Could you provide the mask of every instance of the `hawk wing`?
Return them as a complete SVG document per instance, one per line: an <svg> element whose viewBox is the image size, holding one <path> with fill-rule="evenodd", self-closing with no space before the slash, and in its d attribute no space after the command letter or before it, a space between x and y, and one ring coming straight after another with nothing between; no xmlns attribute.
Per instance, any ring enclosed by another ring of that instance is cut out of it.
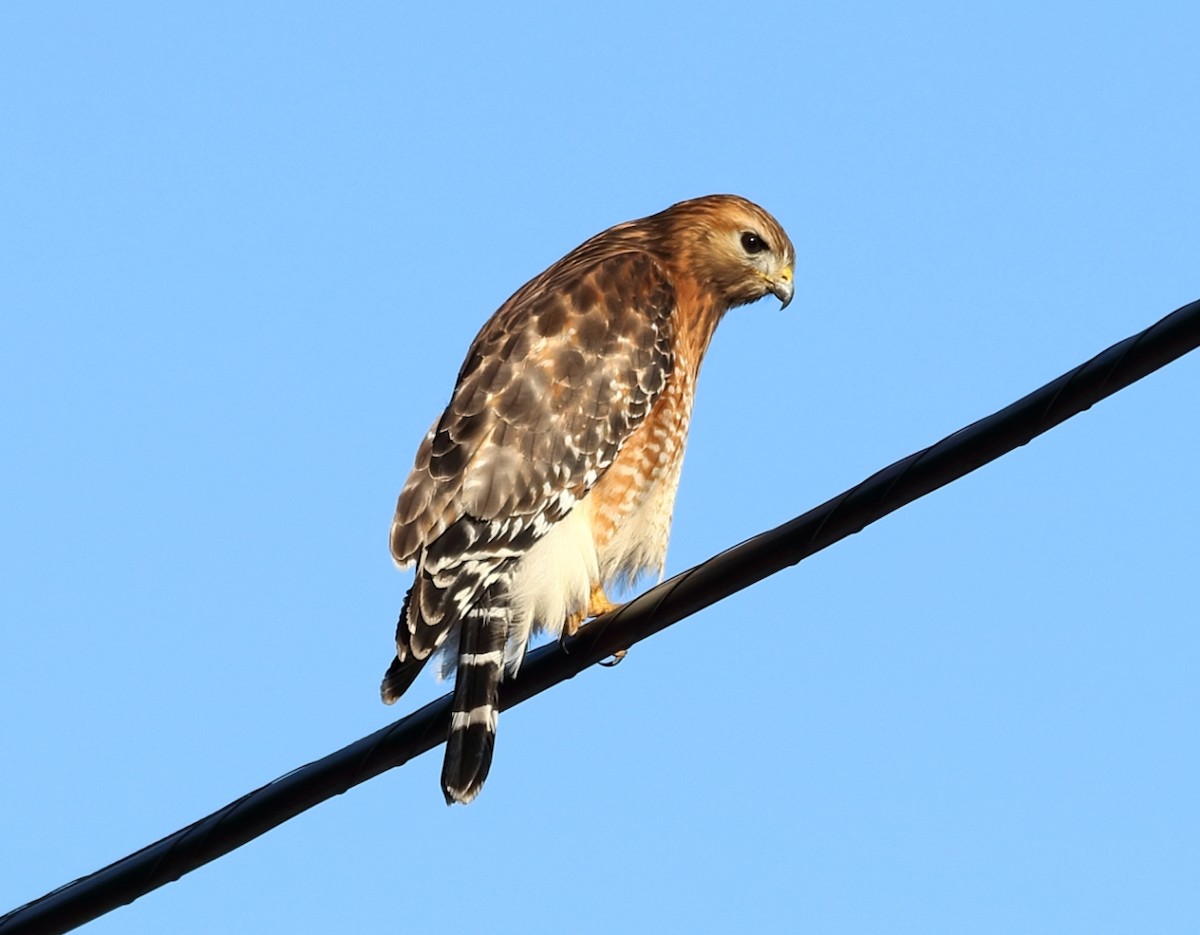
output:
<svg viewBox="0 0 1200 935"><path fill-rule="evenodd" d="M417 577L397 629L398 664L384 682L385 701L399 697L426 658L498 578L505 563L520 556L572 510L615 459L623 443L642 422L665 387L672 368L674 292L663 268L649 253L628 249L607 256L591 241L518 291L487 323L473 342L446 410L426 436L398 502L391 533L392 555L401 566L418 561Z"/></svg>

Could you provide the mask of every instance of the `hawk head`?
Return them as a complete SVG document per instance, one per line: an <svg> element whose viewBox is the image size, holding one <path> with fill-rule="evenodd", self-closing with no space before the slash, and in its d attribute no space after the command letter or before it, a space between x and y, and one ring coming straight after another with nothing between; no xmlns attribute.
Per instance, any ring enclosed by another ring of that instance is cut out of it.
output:
<svg viewBox="0 0 1200 935"><path fill-rule="evenodd" d="M736 195L709 195L676 204L647 220L661 227L664 236L660 242L700 285L727 309L752 302L770 293L779 298L785 308L793 297L795 250L785 231L769 213L749 200Z"/></svg>

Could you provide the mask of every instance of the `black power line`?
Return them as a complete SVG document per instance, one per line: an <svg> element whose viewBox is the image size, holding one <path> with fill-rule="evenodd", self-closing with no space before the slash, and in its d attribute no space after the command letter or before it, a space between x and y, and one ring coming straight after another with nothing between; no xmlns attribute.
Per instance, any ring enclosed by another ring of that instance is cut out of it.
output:
<svg viewBox="0 0 1200 935"><path fill-rule="evenodd" d="M874 521L998 458L1200 345L1200 304L1197 300L1009 406L884 469L844 493L777 528L754 537L665 582L584 628L577 636L532 652L523 664L519 677L503 686L501 708L511 707L682 619L858 531ZM293 771L162 840L0 917L1 935L48 935L68 931L212 861L319 803L443 743L448 729L450 700L447 695L395 723L321 759Z"/></svg>

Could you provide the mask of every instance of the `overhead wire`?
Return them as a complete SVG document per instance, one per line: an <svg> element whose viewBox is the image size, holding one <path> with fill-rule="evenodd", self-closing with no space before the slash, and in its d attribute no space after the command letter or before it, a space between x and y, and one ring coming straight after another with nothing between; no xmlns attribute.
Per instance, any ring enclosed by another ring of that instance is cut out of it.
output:
<svg viewBox="0 0 1200 935"><path fill-rule="evenodd" d="M992 461L1200 346L1200 299L1185 306L1006 407L881 470L841 494L778 527L747 540L662 583L581 629L578 634L529 653L517 677L503 684L500 709L511 708L677 622L853 534L894 511ZM194 823L91 874L67 884L0 917L0 935L49 935L68 931L220 857L316 805L442 744L451 718L449 694L342 749L292 771Z"/></svg>

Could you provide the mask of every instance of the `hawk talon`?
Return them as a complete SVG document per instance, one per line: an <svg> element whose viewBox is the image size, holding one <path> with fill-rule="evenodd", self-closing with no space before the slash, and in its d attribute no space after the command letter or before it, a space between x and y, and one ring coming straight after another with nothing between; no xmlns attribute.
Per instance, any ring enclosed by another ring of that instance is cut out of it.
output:
<svg viewBox="0 0 1200 935"><path fill-rule="evenodd" d="M611 668L617 666L626 656L629 651L624 649L616 651L612 654L611 660L598 662L600 666Z"/></svg>
<svg viewBox="0 0 1200 935"><path fill-rule="evenodd" d="M612 602L605 593L602 585L598 584L592 589L586 614L589 619L601 616L619 608L623 605Z"/></svg>
<svg viewBox="0 0 1200 935"><path fill-rule="evenodd" d="M609 600L604 591L602 585L597 584L592 588L587 609L582 608L571 613L565 619L560 640L569 637L574 637L579 631L585 621L590 620L617 609L623 606Z"/></svg>
<svg viewBox="0 0 1200 935"><path fill-rule="evenodd" d="M579 631L582 624L588 615L585 611L580 610L569 614L564 623L563 630L563 637L574 637Z"/></svg>

